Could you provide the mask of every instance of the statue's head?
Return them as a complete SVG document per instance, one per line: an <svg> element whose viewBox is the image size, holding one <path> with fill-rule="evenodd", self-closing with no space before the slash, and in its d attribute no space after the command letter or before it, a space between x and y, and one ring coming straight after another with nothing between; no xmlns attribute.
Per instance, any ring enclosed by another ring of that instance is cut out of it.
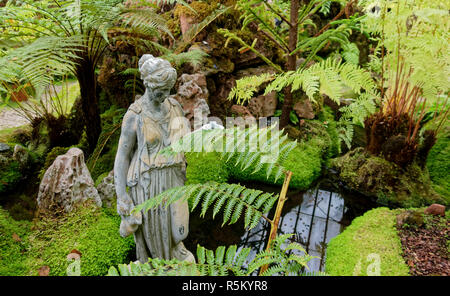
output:
<svg viewBox="0 0 450 296"><path fill-rule="evenodd" d="M139 70L141 74L141 77L148 92L150 92L152 98L157 100L160 102L164 101L170 93L170 91L175 84L177 77L177 73L176 71L167 60L155 57L150 54L144 54L139 61Z"/></svg>

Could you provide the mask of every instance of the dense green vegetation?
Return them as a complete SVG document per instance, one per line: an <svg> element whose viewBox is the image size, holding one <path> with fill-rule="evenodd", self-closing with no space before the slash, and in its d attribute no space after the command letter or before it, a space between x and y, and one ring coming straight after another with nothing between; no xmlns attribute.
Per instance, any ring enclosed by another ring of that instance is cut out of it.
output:
<svg viewBox="0 0 450 296"><path fill-rule="evenodd" d="M328 245L327 249L326 270L327 274L336 276L367 275L376 275L374 266L375 260L379 260L379 267L380 275L385 276L405 276L409 275L409 269L403 259L401 244L395 228L396 216L400 210L390 210L387 208L376 208L353 220L351 225L346 228L341 234L331 240Z"/></svg>
<svg viewBox="0 0 450 296"><path fill-rule="evenodd" d="M13 276L26 274L28 269L25 263L26 258L25 254L28 247L28 236L30 232L30 222L26 221L16 221L10 217L7 211L0 208L0 275L7 276L5 275Z"/></svg>
<svg viewBox="0 0 450 296"><path fill-rule="evenodd" d="M39 221L32 222L18 222L10 218L4 209L0 211L1 246L0 275L37 275L40 268L47 265L50 269L50 275L66 275L70 263L66 257L73 249L81 252L81 275L106 275L109 267L126 261L134 249L133 237L121 238L117 230L120 223L120 217L116 214L114 209L99 209L89 203L85 203L69 214L64 214L58 218L50 217L45 217ZM20 237L20 242L16 240L14 234Z"/></svg>
<svg viewBox="0 0 450 296"><path fill-rule="evenodd" d="M450 203L450 179L449 175L450 169L450 162L448 161L450 158L450 127L445 125L445 131L438 138L435 145L434 145L429 154L427 160L427 168L429 172L430 178L433 183L433 187L446 201L448 206Z"/></svg>
<svg viewBox="0 0 450 296"><path fill-rule="evenodd" d="M450 132L448 95L450 6L442 1L338 0L206 0L202 1L160 0L125 1L119 0L91 0L51 1L0 1L0 24L0 46L0 110L14 111L31 122L26 126L0 129L0 143L8 143L11 149L0 152L0 275L37 275L40 268L48 267L51 275L66 275L68 264L67 255L74 250L81 253L81 275L106 275L111 266L119 266L119 272L112 268L110 274L128 274L126 266L134 249L133 236L123 239L119 235L120 218L113 208L96 208L89 203L81 204L71 213L55 213L50 217L34 211L39 182L55 158L75 146L83 150L87 166L96 186L113 170L124 115L127 109L145 90L139 71L139 58L146 53L168 60L176 70L179 78L170 93L187 109L198 104L201 97L208 105L211 116L223 119L278 117L286 135L279 147L285 148L273 164L262 164L262 151L249 151L246 143L236 143L233 152L214 152L202 153L186 151L186 186L169 190L140 206L146 210L164 201L169 203L187 197L192 211L198 205L203 219L209 209L231 224L244 220L244 225L254 227L262 216L276 230L287 189L306 191L319 183L322 176L330 177L345 190L389 208L376 208L355 219L340 235L331 240L327 249L326 271L331 275L373 275L375 261L379 258L381 275L408 275L395 225L396 215L405 208L426 206L436 202L450 207ZM257 261L253 267L269 274L297 274L309 257L294 257L302 263L289 266L287 255L279 249L274 253L261 253L259 259L273 255L270 267ZM211 251L198 247L198 259L203 263L217 259L222 275L229 269L240 275L243 256L223 263L225 246ZM214 269L206 271L199 266L186 266L178 262L154 260L155 270L149 271L149 265L133 265L139 275L165 272L165 263L181 268L183 274L214 274ZM280 188L280 195L247 188L238 184L275 185ZM16 143L24 147L27 155L23 162L12 153ZM257 134L256 130L231 128L231 132ZM187 82L181 80L183 74L200 76ZM264 216L278 203L274 218ZM281 244L288 238L269 238ZM236 250L230 246L230 257Z"/></svg>

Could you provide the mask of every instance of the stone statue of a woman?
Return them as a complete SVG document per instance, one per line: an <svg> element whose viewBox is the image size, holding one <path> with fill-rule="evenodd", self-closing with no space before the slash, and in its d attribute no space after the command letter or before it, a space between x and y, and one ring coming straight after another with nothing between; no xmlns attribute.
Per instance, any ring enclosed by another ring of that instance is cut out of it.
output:
<svg viewBox="0 0 450 296"><path fill-rule="evenodd" d="M119 233L124 237L133 233L136 244L137 259L142 263L147 262L148 258L175 259L190 261L195 261L193 255L184 247L183 240L188 236L189 212L187 202L180 202L172 204L167 208L163 205L149 211L129 215L132 208L170 188L184 185L186 164L183 153L172 156L158 154L159 151L179 139L190 131L189 123L184 116L180 104L169 95L177 77L176 71L168 61L145 54L139 61L139 69L146 89L145 94L130 106L123 119L121 134L114 166L114 175L117 198L117 210L122 219Z"/></svg>

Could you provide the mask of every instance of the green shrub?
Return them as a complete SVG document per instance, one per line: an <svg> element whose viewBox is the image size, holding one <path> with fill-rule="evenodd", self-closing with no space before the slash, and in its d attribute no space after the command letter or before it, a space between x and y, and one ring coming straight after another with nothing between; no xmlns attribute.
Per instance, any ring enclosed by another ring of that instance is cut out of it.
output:
<svg viewBox="0 0 450 296"><path fill-rule="evenodd" d="M338 133L337 128L337 123L336 123L332 109L328 106L324 106L323 110L324 111L318 114L318 120L324 123L325 121L326 128L327 134L328 132L330 142L328 146L327 158L335 157L335 156L339 155L341 151L340 146L340 142Z"/></svg>
<svg viewBox="0 0 450 296"><path fill-rule="evenodd" d="M326 273L332 276L367 275L367 271L374 262L373 256L379 256L380 262L380 275L387 276L404 276L409 275L409 269L402 256L402 249L400 240L395 226L396 222L396 216L401 210L391 210L383 207L374 209L355 219L352 222L343 232L330 241L327 248L326 261Z"/></svg>
<svg viewBox="0 0 450 296"><path fill-rule="evenodd" d="M30 249L27 254L26 264L28 269L27 275L36 275L39 268L43 266L50 266L50 275L66 275L67 269L70 263L66 257L73 249L81 251L81 275L90 276L98 276L107 274L109 266L125 263L134 246L133 236L122 238L119 234L120 218L113 209L97 208L88 202L77 207L74 211L56 219L52 218L41 219L35 226L33 231L29 236Z"/></svg>

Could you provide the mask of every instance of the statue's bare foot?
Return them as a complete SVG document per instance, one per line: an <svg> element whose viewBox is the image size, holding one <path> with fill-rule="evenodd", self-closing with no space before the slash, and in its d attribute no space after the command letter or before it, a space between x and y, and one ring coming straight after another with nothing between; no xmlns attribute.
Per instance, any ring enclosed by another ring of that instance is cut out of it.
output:
<svg viewBox="0 0 450 296"><path fill-rule="evenodd" d="M181 261L184 261L191 262L195 263L195 259L193 255L190 251L186 249L183 243L184 242L179 242L172 250L172 258L175 258Z"/></svg>

